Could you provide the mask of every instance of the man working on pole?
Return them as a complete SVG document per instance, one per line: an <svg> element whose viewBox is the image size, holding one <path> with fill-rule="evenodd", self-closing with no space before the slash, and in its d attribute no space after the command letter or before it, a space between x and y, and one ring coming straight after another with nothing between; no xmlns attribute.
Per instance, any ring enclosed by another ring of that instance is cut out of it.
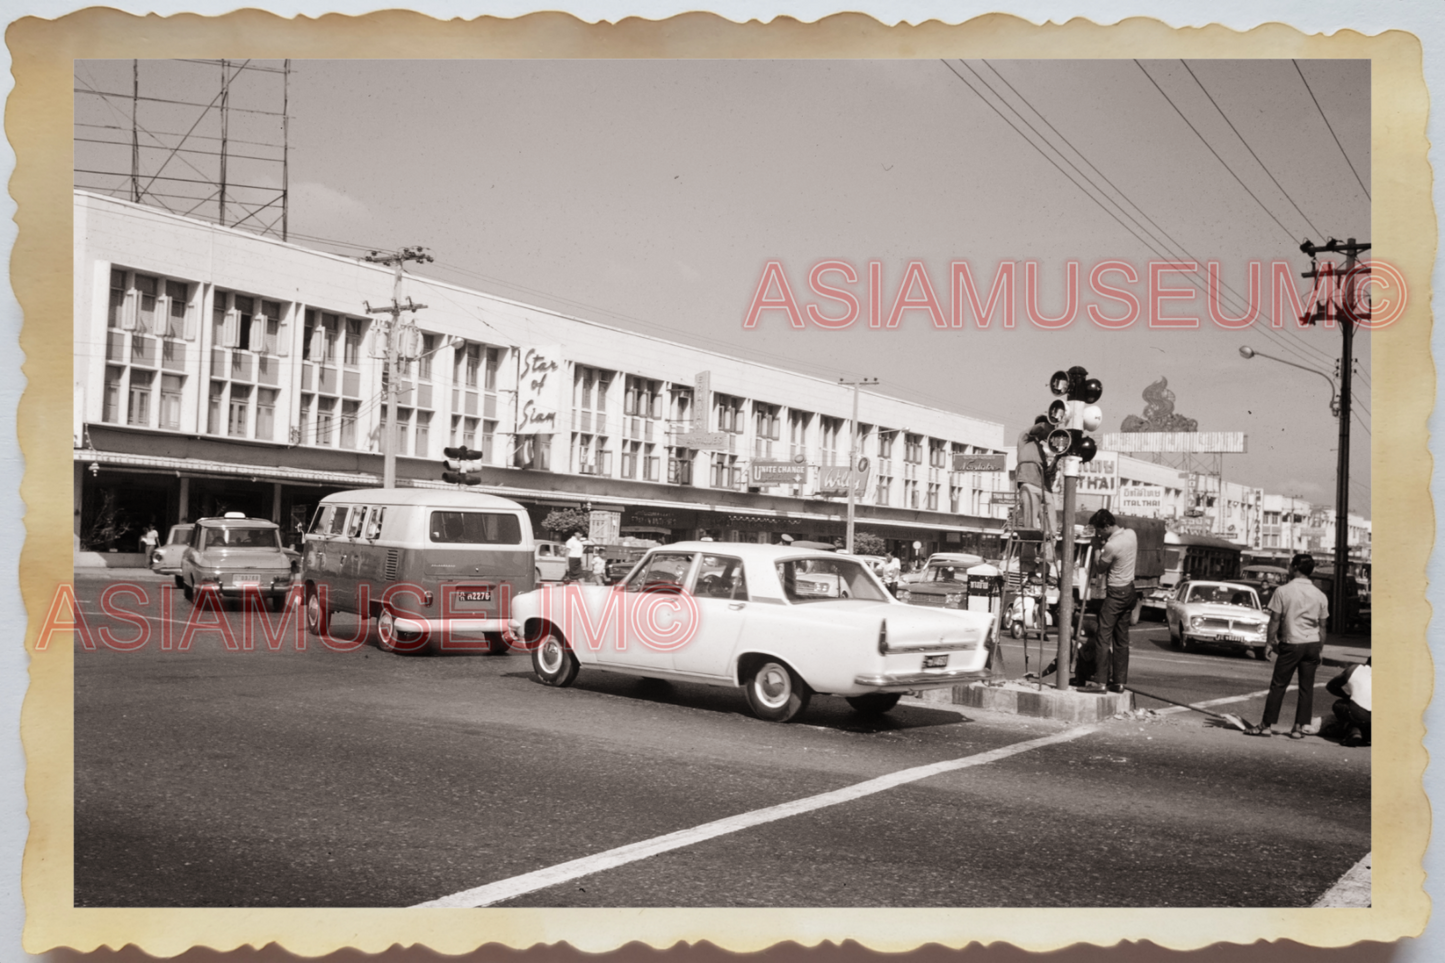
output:
<svg viewBox="0 0 1445 963"><path fill-rule="evenodd" d="M1085 690L1121 692L1128 679L1130 619L1136 603L1135 574L1138 551L1137 533L1119 525L1110 511L1100 508L1089 520L1095 531L1096 571L1105 573L1106 591L1098 617L1098 630L1091 649L1081 650L1074 683Z"/></svg>

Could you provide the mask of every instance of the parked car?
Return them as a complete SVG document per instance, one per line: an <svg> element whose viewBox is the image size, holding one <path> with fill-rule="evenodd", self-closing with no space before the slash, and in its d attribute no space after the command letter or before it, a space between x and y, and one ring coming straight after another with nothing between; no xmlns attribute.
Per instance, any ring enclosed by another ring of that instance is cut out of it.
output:
<svg viewBox="0 0 1445 963"><path fill-rule="evenodd" d="M952 608L966 608L969 592L969 570L984 565L984 559L976 555L961 553L936 553L930 557L919 578L899 588L898 600L911 604Z"/></svg>
<svg viewBox="0 0 1445 963"><path fill-rule="evenodd" d="M195 602L201 590L214 590L223 598L239 598L246 589L254 588L279 611L284 605L290 591L292 579L292 559L281 546L279 526L271 521L247 517L241 512L196 520L181 560L181 571L177 576L185 598Z"/></svg>
<svg viewBox="0 0 1445 963"><path fill-rule="evenodd" d="M159 574L169 574L175 577L178 588L183 584L180 576L182 556L189 542L191 531L195 528L193 523L183 523L171 526L165 543L159 546L153 551L149 560L149 569Z"/></svg>
<svg viewBox="0 0 1445 963"><path fill-rule="evenodd" d="M548 581L561 581L567 573L567 552L565 544L553 541L536 541L535 546L535 574L537 582Z"/></svg>
<svg viewBox="0 0 1445 963"><path fill-rule="evenodd" d="M841 695L861 714L880 714L893 708L905 691L949 686L986 676L987 637L992 617L983 612L929 610L893 600L880 580L856 557L780 545L686 542L654 548L638 563L625 583L612 586L574 585L546 588L517 597L513 617L524 624L521 643L531 650L534 674L543 685L571 686L582 666L637 676L742 688L752 712L764 720L787 721L802 713L814 693Z"/></svg>
<svg viewBox="0 0 1445 963"><path fill-rule="evenodd" d="M1171 644L1176 648L1188 649L1196 645L1220 646L1250 652L1260 661L1269 661L1272 656L1266 644L1268 616L1262 609L1258 596L1252 587L1237 582L1191 581L1183 582L1176 590L1176 597L1167 603L1166 614Z"/></svg>

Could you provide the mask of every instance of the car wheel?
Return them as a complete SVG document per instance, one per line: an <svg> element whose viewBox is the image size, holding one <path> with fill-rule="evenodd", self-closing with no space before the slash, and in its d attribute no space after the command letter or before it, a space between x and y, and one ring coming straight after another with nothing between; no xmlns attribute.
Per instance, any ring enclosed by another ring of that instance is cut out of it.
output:
<svg viewBox="0 0 1445 963"><path fill-rule="evenodd" d="M755 668L746 683L746 693L749 706L757 717L770 721L785 722L794 718L806 708L812 693L788 666L778 661L765 660Z"/></svg>
<svg viewBox="0 0 1445 963"><path fill-rule="evenodd" d="M895 708L901 697L901 693L870 693L861 696L845 697L848 703L857 713L868 716L881 715Z"/></svg>
<svg viewBox="0 0 1445 963"><path fill-rule="evenodd" d="M531 653L534 672L539 681L546 685L560 688L570 686L575 680L579 667L575 655L554 627L548 631Z"/></svg>
<svg viewBox="0 0 1445 963"><path fill-rule="evenodd" d="M393 614L387 609L383 607L376 620L377 636L377 647L384 652L395 653L399 651L397 645L398 637ZM309 615L310 607L308 603L308 626L310 621Z"/></svg>
<svg viewBox="0 0 1445 963"><path fill-rule="evenodd" d="M539 567L538 569L535 570L535 582L538 584L542 583L543 579L542 573Z"/></svg>
<svg viewBox="0 0 1445 963"><path fill-rule="evenodd" d="M1182 636L1176 629L1174 625L1170 622L1169 629L1170 645L1176 649L1182 649L1187 646Z"/></svg>
<svg viewBox="0 0 1445 963"><path fill-rule="evenodd" d="M174 582L176 588L184 590L187 587L181 575L177 574L173 576Z"/></svg>
<svg viewBox="0 0 1445 963"><path fill-rule="evenodd" d="M195 592L189 583L182 581L180 586L185 600L191 602L195 603Z"/></svg>
<svg viewBox="0 0 1445 963"><path fill-rule="evenodd" d="M315 636L321 636L329 632L329 613L322 605L316 586L307 586L305 593L305 615L306 627L309 634Z"/></svg>
<svg viewBox="0 0 1445 963"><path fill-rule="evenodd" d="M1263 662L1271 662L1274 657L1274 651L1267 646L1258 646L1253 649L1253 655L1256 660Z"/></svg>
<svg viewBox="0 0 1445 963"><path fill-rule="evenodd" d="M1025 636L1025 631L1022 623L1017 620L1013 620L1010 625L1010 636L1016 640L1021 639Z"/></svg>

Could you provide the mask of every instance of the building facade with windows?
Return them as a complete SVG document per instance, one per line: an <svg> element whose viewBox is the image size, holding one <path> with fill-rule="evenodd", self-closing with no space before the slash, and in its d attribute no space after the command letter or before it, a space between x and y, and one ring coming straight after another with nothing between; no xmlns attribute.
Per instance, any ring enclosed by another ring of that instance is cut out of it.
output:
<svg viewBox="0 0 1445 963"><path fill-rule="evenodd" d="M75 531L78 548L132 551L142 530L230 510L277 520L294 542L321 495L381 483L384 389L396 379L398 485L440 488L442 448L459 445L483 452L482 490L526 503L539 523L552 508L582 507L619 512L621 532L665 541L707 534L722 541L842 536L850 450L868 461L867 474L853 476L858 530L878 534L907 556L948 549L992 552L1006 512L1007 473L952 471L954 453L1003 452L1003 424L868 392L860 394L858 424L851 423L852 389L831 381L569 316L428 278L407 276L403 296L426 308L404 313L396 337L402 355L393 374L384 362L393 280L391 269L106 197L76 192L74 225Z"/></svg>

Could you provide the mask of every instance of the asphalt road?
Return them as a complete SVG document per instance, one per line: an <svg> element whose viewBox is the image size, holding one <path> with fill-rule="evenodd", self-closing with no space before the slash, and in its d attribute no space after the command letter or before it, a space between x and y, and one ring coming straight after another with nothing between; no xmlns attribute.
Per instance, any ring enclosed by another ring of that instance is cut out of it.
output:
<svg viewBox="0 0 1445 963"><path fill-rule="evenodd" d="M740 691L638 681L585 669L570 690L537 685L525 654L400 657L373 648L230 651L210 632L185 651L162 651L155 641L134 651L76 648L75 900L78 906L410 906L487 886L491 906L1309 906L1370 850L1370 757L1323 739L1252 739L1194 713L1109 721L1092 730L942 705L902 704L881 721L867 722L838 698L818 697L798 722L781 726L753 719ZM1239 697L1268 687L1269 666L1232 655L1173 652L1160 624L1136 628L1132 677L1142 687L1189 700ZM77 573L77 594L90 621L128 639L136 630L100 614L94 599L115 577ZM870 793L867 781L938 762L943 769ZM679 839L602 864L596 855L674 833ZM1257 720L1263 699L1253 696L1227 708ZM746 816L753 824L698 833L697 826ZM1005 648L1009 673L1022 673L1022 647ZM1327 714L1330 698L1319 689L1315 714Z"/></svg>

